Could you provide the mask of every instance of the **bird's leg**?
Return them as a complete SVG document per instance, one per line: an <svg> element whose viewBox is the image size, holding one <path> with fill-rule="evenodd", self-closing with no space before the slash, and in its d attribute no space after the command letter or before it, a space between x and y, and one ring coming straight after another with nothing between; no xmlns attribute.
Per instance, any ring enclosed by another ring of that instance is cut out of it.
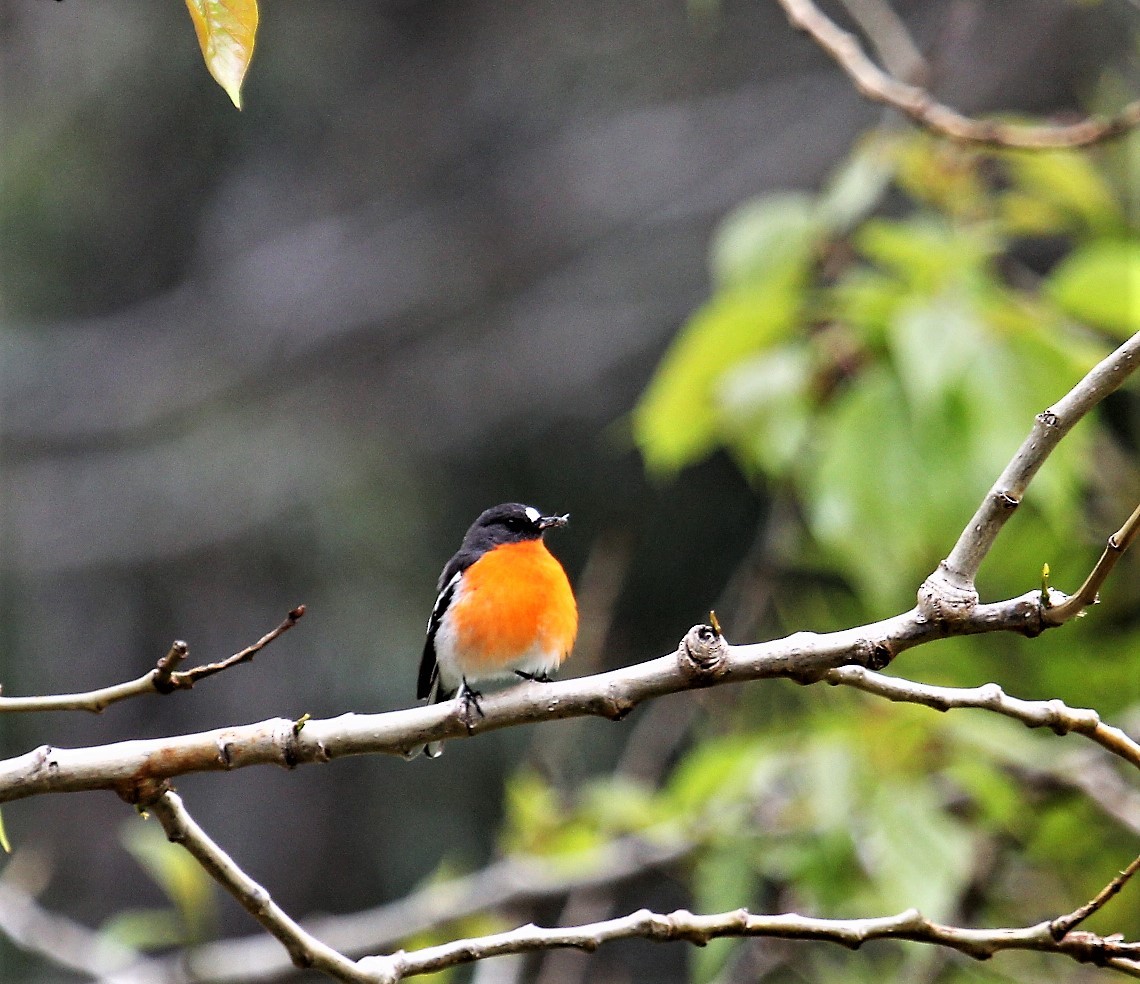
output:
<svg viewBox="0 0 1140 984"><path fill-rule="evenodd" d="M479 699L483 694L471 688L464 677L457 694L457 698L463 703L463 719L469 734L473 729L473 724L471 712L473 707L479 717L486 717L479 703Z"/></svg>
<svg viewBox="0 0 1140 984"><path fill-rule="evenodd" d="M531 673L526 671L515 669L514 673L523 680L545 683L549 683L553 680L546 671L535 673Z"/></svg>

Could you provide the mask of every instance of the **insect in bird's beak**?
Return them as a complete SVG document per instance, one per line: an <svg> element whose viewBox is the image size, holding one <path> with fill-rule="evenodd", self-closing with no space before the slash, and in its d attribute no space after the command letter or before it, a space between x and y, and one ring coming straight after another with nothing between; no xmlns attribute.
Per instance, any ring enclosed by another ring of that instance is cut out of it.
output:
<svg viewBox="0 0 1140 984"><path fill-rule="evenodd" d="M537 524L540 530L545 530L549 528L556 528L566 526L569 521L569 514L564 514L560 516L556 515L541 517Z"/></svg>

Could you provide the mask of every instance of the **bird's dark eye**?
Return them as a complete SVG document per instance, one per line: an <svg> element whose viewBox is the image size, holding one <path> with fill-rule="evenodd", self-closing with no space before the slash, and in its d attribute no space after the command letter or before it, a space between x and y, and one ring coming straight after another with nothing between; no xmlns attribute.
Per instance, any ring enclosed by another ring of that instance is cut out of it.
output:
<svg viewBox="0 0 1140 984"><path fill-rule="evenodd" d="M517 517L508 517L504 519L504 524L507 528L509 530L516 532L523 530L525 526L524 522Z"/></svg>

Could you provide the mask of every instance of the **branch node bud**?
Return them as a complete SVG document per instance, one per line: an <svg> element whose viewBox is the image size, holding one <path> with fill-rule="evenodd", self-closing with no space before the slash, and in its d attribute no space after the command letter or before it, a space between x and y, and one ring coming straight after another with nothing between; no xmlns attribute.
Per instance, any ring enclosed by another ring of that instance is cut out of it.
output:
<svg viewBox="0 0 1140 984"><path fill-rule="evenodd" d="M700 624L690 629L682 641L677 651L678 661L683 674L687 680L708 684L724 675L728 669L727 659L729 652L729 647L723 636L712 625Z"/></svg>
<svg viewBox="0 0 1140 984"><path fill-rule="evenodd" d="M934 572L922 584L918 592L917 601L920 615L936 624L960 620L971 612L978 604L979 595L971 579L951 570L943 560Z"/></svg>

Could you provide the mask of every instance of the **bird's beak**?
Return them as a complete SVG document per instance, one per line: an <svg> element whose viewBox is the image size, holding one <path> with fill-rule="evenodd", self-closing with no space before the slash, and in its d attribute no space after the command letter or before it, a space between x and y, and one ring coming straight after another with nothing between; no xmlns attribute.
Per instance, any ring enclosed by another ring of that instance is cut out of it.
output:
<svg viewBox="0 0 1140 984"><path fill-rule="evenodd" d="M569 521L569 514L564 514L560 516L556 515L541 517L537 524L540 530L545 530L551 528L559 528L567 525Z"/></svg>

